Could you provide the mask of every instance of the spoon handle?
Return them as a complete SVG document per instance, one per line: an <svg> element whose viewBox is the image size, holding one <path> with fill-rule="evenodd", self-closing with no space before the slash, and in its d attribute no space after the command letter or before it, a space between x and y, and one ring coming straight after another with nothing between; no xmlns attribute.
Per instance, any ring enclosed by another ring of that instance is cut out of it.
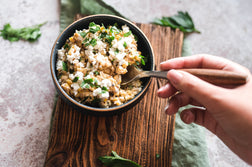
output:
<svg viewBox="0 0 252 167"><path fill-rule="evenodd" d="M213 84L220 85L238 85L245 84L247 81L247 75L237 73L228 71L212 69L202 69L196 68L194 69L176 69L178 70L187 72L208 82ZM169 71L149 71L145 74L147 75L160 78L164 78L167 79L167 72Z"/></svg>

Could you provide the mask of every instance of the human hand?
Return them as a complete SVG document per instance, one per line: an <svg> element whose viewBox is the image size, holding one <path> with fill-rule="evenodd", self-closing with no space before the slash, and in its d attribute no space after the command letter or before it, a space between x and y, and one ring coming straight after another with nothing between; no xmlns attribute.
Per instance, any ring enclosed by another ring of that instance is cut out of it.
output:
<svg viewBox="0 0 252 167"><path fill-rule="evenodd" d="M248 69L235 63L223 58L203 54L193 56L177 58L168 60L160 64L161 70L170 70L167 74L167 78L171 81L157 91L158 96L164 98L169 98L169 106L165 109L167 114L171 115L176 113L180 107L185 106L189 104L201 107L202 108L192 108L183 110L180 116L183 121L188 124L193 122L205 127L216 135L235 153L248 163L252 164L252 100L252 86L251 75ZM228 71L231 71L248 75L247 82L246 84L239 86L232 86L226 87L220 85L218 86L208 83L186 72L174 70L180 68L205 68L220 69ZM181 93L175 93L179 91Z"/></svg>

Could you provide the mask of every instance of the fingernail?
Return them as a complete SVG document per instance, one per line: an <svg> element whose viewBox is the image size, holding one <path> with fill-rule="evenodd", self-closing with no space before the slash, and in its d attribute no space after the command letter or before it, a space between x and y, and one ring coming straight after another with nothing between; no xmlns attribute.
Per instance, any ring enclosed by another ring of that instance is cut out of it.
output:
<svg viewBox="0 0 252 167"><path fill-rule="evenodd" d="M168 61L164 61L159 64L161 65L163 64Z"/></svg>
<svg viewBox="0 0 252 167"><path fill-rule="evenodd" d="M158 92L158 93L163 91L164 90L168 88L168 84L165 85L159 88L157 92Z"/></svg>
<svg viewBox="0 0 252 167"><path fill-rule="evenodd" d="M168 73L168 79L174 84L178 84L181 80L183 76L181 73L175 70L170 70Z"/></svg>
<svg viewBox="0 0 252 167"><path fill-rule="evenodd" d="M167 112L169 111L167 111L169 107L169 102L168 102L164 109L165 113L168 114Z"/></svg>

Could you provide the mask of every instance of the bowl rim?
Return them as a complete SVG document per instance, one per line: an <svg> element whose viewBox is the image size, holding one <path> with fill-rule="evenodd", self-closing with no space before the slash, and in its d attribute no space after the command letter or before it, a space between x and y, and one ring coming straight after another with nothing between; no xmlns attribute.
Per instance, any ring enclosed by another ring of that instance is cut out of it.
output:
<svg viewBox="0 0 252 167"><path fill-rule="evenodd" d="M147 42L150 48L152 55L152 59L151 70L154 70L155 62L155 58L152 46L149 40L140 28L138 27L132 22L128 20L118 16L106 14L94 14L96 15L92 15L86 16L80 19L75 21L66 27L58 36L51 50L50 63L50 68L51 74L53 81L56 86L58 91L69 101L75 105L83 109L99 112L103 113L106 112L111 112L117 110L119 110L127 106L129 106L133 103L134 103L136 99L134 98L137 96L139 98L145 93L149 86L152 80L152 79L149 80L144 88L131 100L118 106L111 107L107 108L98 108L90 106L80 103L67 94L60 85L57 79L56 73L56 69L54 69L53 68L53 57L57 55L55 54L53 54L57 43L59 39L65 31L69 29L72 25L76 24L76 23L89 18L96 17L109 17L116 18L123 21L137 29L143 36Z"/></svg>

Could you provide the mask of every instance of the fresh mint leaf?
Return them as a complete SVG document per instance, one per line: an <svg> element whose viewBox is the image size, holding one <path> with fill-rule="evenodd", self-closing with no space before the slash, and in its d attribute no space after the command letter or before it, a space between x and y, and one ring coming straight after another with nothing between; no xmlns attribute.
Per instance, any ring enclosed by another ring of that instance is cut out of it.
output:
<svg viewBox="0 0 252 167"><path fill-rule="evenodd" d="M35 25L30 27L26 27L17 29L12 28L10 24L5 24L3 29L1 30L0 31L0 36L4 37L3 38L12 42L20 40L20 39L30 41L28 42L33 42L37 40L41 35L40 27L44 25L46 23L42 23L42 24Z"/></svg>
<svg viewBox="0 0 252 167"><path fill-rule="evenodd" d="M112 167L141 167L140 165L135 162L128 159L123 158L118 155L115 151L112 151L111 156L105 156L99 157L99 159L105 166Z"/></svg>
<svg viewBox="0 0 252 167"><path fill-rule="evenodd" d="M179 11L176 15L169 17L163 17L160 19L155 19L153 23L158 25L171 27L171 28L175 29L178 28L183 32L187 33L194 32L200 33L200 31L195 28L193 21L190 15L186 12Z"/></svg>

